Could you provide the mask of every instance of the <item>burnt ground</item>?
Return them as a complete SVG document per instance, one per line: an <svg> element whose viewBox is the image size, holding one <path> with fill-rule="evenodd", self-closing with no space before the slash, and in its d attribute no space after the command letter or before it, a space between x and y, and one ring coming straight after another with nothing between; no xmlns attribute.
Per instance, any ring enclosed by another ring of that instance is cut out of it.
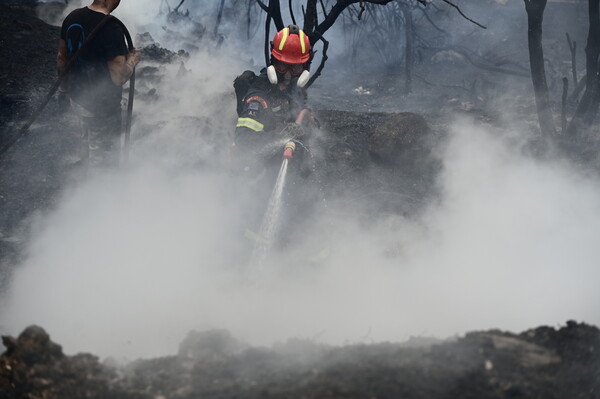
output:
<svg viewBox="0 0 600 399"><path fill-rule="evenodd" d="M68 156L76 149L75 132L65 123L61 129L48 129L47 126L58 126L55 102L51 101L44 113L32 127L30 133L0 157L0 205L0 250L2 262L13 263L19 254L27 229L27 220L38 211L48 208L64 181L64 171L69 162ZM14 138L21 123L30 117L34 109L46 94L56 77L55 61L56 53L56 39L59 34L59 28L48 25L37 18L32 6L22 5L7 5L0 3L0 59L2 59L0 71L0 146ZM4 284L7 271L3 266L0 276L0 287ZM40 54L39 60L32 62L33 54Z"/></svg>
<svg viewBox="0 0 600 399"><path fill-rule="evenodd" d="M89 354L65 356L58 344L54 343L43 329L33 326L26 329L18 338L2 337L7 350L0 358L0 394L5 398L283 398L491 398L600 398L600 329L571 321L561 328L542 327L515 334L498 331L473 332L460 339L446 342L423 339L413 339L403 344L391 343L337 347L320 346L308 341L294 340L268 348L246 346L224 331L191 332L181 344L178 355L148 360L140 360L123 367L116 367Z"/></svg>
<svg viewBox="0 0 600 399"><path fill-rule="evenodd" d="M251 348L223 331L192 333L182 344L178 355L117 366L87 353L67 357L40 327L28 328L19 338L3 337L6 352L0 357L0 398L177 398L290 397L313 398L600 398L600 331L595 327L570 321L561 328L541 327L518 334L497 331L475 332L453 341L414 339L409 342L330 347L296 339L270 348ZM405 95L398 71L390 70L383 75L355 74L351 79L333 74L323 76L332 84L315 84L317 112L328 134L318 143L328 164L321 176L331 197L362 193L365 197L367 218L381 212L414 215L435 189L434 179L439 166L434 155L436 145L443 140L448 121L460 113L480 123L506 127L507 121L497 107L508 104L524 120L527 127L535 130L534 104L530 96L501 97L499 93L508 92L516 86L479 70L468 80L447 84L439 80L439 67L420 65L414 88L424 95ZM0 157L0 289L7 284L26 242L31 219L49 208L66 183L76 174L77 140L75 122L58 114L52 101L29 133ZM16 4L0 3L0 144L8 141L42 98L55 77L54 60L58 29L36 18L33 1ZM440 66L446 75L459 76L466 67L461 59ZM169 62L176 54L153 46L145 54ZM548 52L569 58L559 43L565 33L557 32ZM554 84L565 65L556 61L551 80ZM527 80L521 76L515 85L522 88ZM154 74L151 68L140 72L140 77ZM548 19L560 24L560 12ZM598 152L588 147L592 160ZM515 62L524 62L520 52ZM398 113L399 108L413 113Z"/></svg>

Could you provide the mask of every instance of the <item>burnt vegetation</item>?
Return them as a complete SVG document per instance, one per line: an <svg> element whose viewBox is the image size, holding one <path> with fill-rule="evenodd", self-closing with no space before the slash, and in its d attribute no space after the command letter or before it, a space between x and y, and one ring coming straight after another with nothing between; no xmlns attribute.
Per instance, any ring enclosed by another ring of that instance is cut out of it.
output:
<svg viewBox="0 0 600 399"><path fill-rule="evenodd" d="M445 342L421 337L414 338L405 343L357 344L339 348L316 344L308 340L293 339L270 348L249 347L224 330L191 331L181 344L177 355L149 360L140 360L118 368L109 361L102 363L91 354L66 355L44 330L36 326L29 327L18 337L3 336L3 342L7 349L0 359L0 392L3 398L26 398L39 397L54 399L70 397L140 399L173 398L254 398L277 397L328 398L375 398L398 397L437 399L454 398L490 398L543 397L548 399L577 398L596 398L600 383L597 366L600 361L600 331L592 326L569 321L565 326L558 328L542 327L515 334L498 331L473 332L460 339Z"/></svg>
<svg viewBox="0 0 600 399"><path fill-rule="evenodd" d="M382 213L416 216L433 192L440 161L435 155L448 130L449 122L456 115L468 116L478 123L501 128L523 127L532 133L533 156L547 156L555 150L597 173L600 166L597 117L600 100L600 0L561 2L526 0L518 2L422 0L220 0L211 25L199 23L191 10L195 2L161 0L157 12L165 17L165 32L183 41L185 49L162 47L147 34L139 37L147 64L139 67L138 99L153 103L162 99L157 83L165 79L162 64L181 63L180 74L185 76L188 54L206 45L216 52L229 35L263 43L265 64L269 62L269 42L274 32L289 24L299 24L308 35L314 50L311 96L326 133L317 144L324 160L321 172L329 199L364 198L366 220ZM41 327L29 327L18 337L2 337L6 350L0 358L0 398L231 398L235 397L370 398L404 397L417 398L600 398L600 333L596 327L570 321L560 328L541 327L518 334L497 331L473 332L455 341L416 338L407 344L392 343L330 347L295 339L269 349L250 347L223 331L194 332L182 343L178 355L135 362L121 368L87 354L66 356ZM64 160L76 150L76 133L71 124L61 128L52 102L33 132L0 156L0 268L0 288L4 288L25 247L27 216L52 206L71 171ZM27 118L55 79L54 60L58 28L38 19L40 7L64 9L64 5L0 1L0 60L0 90L0 147L10 139ZM490 33L495 14L508 16L505 29ZM334 61L329 49L336 44L344 61ZM559 23L568 10L572 31ZM40 59L34 66L28 60L33 54ZM199 125L192 114L188 125Z"/></svg>

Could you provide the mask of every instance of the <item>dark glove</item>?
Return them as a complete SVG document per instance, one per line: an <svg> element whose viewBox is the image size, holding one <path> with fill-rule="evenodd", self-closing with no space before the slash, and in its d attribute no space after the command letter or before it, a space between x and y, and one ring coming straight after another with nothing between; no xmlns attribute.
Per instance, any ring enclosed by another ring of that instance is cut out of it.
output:
<svg viewBox="0 0 600 399"><path fill-rule="evenodd" d="M67 92L62 91L58 91L57 97L57 101L58 111L61 113L66 113L70 108L70 100L69 93Z"/></svg>
<svg viewBox="0 0 600 399"><path fill-rule="evenodd" d="M295 122L290 122L281 132L282 137L290 139L294 139L300 137L304 135L304 131L303 127L299 124Z"/></svg>

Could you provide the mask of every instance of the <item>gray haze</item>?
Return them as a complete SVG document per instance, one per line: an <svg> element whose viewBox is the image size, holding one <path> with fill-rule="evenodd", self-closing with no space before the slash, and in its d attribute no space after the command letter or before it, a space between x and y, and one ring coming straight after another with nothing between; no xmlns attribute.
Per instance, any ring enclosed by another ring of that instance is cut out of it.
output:
<svg viewBox="0 0 600 399"><path fill-rule="evenodd" d="M166 77L159 86L160 100L153 102L136 101L135 141L131 167L118 174L100 172L66 189L59 204L38 219L22 265L18 266L0 309L1 333L14 335L33 322L42 326L70 353L81 351L132 358L171 354L190 329L224 328L248 343L266 345L297 336L331 344L403 340L412 335L432 335L443 338L475 329L497 328L518 331L543 324L556 326L572 319L600 325L599 248L596 242L600 228L600 180L563 160L538 161L528 157L522 147L528 136L519 129L498 130L458 119L452 126L447 143L438 151L443 167L439 177L440 197L432 200L419 217L388 216L369 224L358 220L359 205L331 209L315 222L305 239L279 255L262 273L246 269L245 260L232 257L240 237L232 236L240 204L228 196L229 178L217 168L223 163L214 147L229 141L235 121L235 103L230 82L251 62L235 56L237 50L226 47L221 51L202 47L186 64L189 74L177 77L178 65L162 67ZM117 16L140 25L151 25L155 10L144 11L148 1L123 1ZM331 255L317 265L308 261L309 255L321 250L324 242ZM310 236L325 236L317 246Z"/></svg>

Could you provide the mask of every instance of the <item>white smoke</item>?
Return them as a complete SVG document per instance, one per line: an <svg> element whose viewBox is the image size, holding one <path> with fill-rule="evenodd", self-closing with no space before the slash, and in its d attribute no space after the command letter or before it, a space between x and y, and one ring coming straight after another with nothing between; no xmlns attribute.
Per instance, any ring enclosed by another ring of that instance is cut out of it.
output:
<svg viewBox="0 0 600 399"><path fill-rule="evenodd" d="M107 175L91 180L67 194L57 210L49 214L31 244L27 259L16 274L0 322L8 332L16 333L31 322L43 325L68 352L82 351L133 357L172 354L189 329L224 328L252 344L267 344L293 337L304 337L335 344L363 341L402 340L411 335L451 336L475 329L498 328L517 331L543 324L555 325L573 319L600 324L597 260L600 253L595 241L600 224L600 187L597 177L586 176L565 163L535 161L521 154L514 140L500 138L486 129L461 122L454 129L444 155L444 169L440 182L444 196L419 220L392 219L365 227L346 215L331 226L317 225L312 232L327 231L330 255L322 264L311 264L291 250L278 254L268 274L249 276L243 262L232 262L230 255L240 237L233 236L225 226L238 214L224 198L225 177L189 168L174 171L145 164L119 176ZM319 249L300 242L296 245L306 251Z"/></svg>
<svg viewBox="0 0 600 399"><path fill-rule="evenodd" d="M271 266L262 274L249 274L244 256L238 256L245 240L239 230L244 209L229 196L232 183L217 167L218 146L227 142L235 121L235 105L230 82L245 68L239 58L205 50L186 62L189 74L177 77L178 66L162 67L166 78L155 86L159 97L151 102L136 101L132 165L121 173L97 173L64 193L63 200L43 218L30 242L24 262L17 269L0 308L0 333L16 335L29 324L41 324L68 353L82 351L133 358L173 354L190 329L225 328L251 344L268 344L296 336L335 344L407 339L410 335L434 335L442 338L476 329L498 328L517 331L543 324L555 325L572 319L600 325L600 294L598 290L600 249L595 243L600 226L600 182L597 176L589 176L563 161L536 161L521 152L520 132L509 135L464 122L455 124L442 154L444 169L440 176L441 197L416 220L391 217L366 225L352 216L353 209L332 209L303 234L307 238L276 254ZM135 18L128 5L143 15L144 1L123 1L119 9L122 19ZM307 261L317 253L329 254L318 263Z"/></svg>

